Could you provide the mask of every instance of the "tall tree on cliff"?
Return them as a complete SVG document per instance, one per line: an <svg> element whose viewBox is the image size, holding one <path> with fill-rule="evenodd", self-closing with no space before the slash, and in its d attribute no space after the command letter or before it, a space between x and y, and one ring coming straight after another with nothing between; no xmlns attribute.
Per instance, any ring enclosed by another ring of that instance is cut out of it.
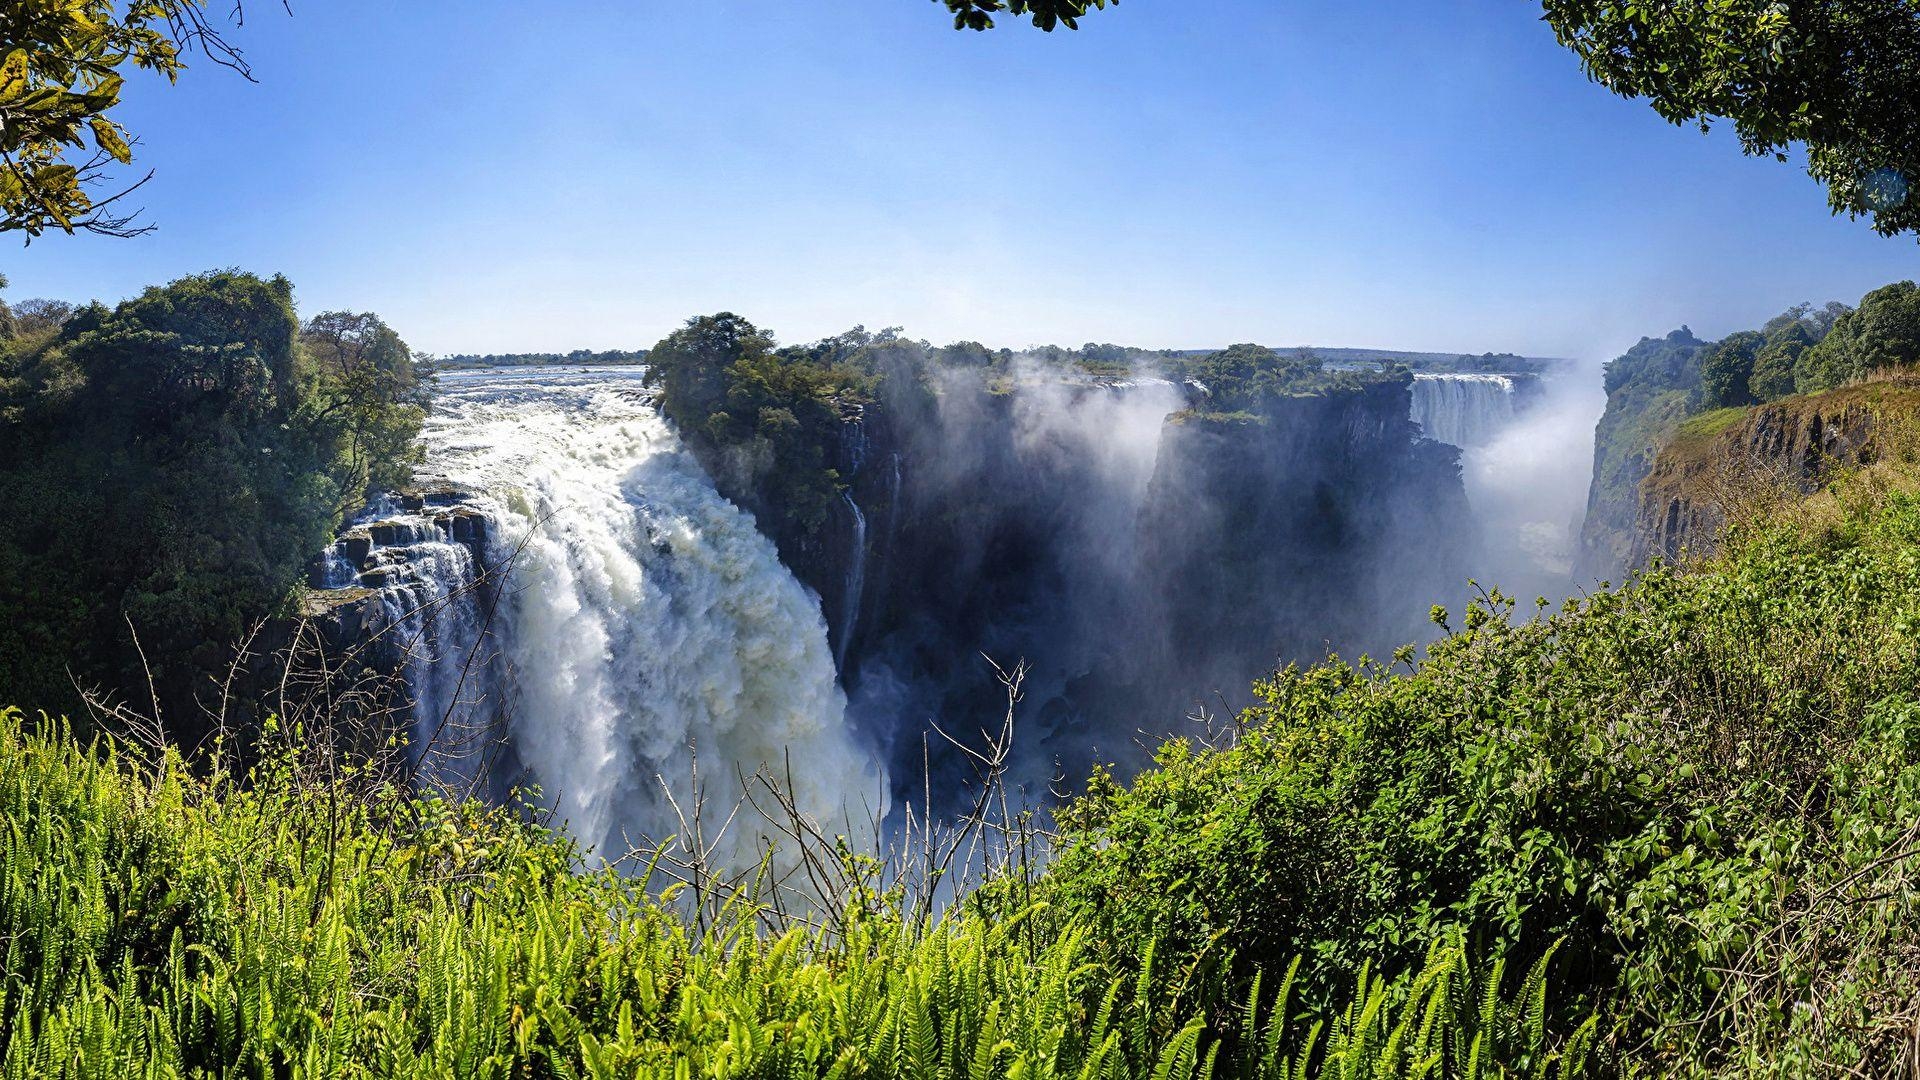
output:
<svg viewBox="0 0 1920 1080"><path fill-rule="evenodd" d="M403 475L422 416L410 385L375 373L407 354L404 345L371 316L323 317L303 333L288 280L227 271L182 278L113 307L81 308L0 368L0 578L0 682L16 700L52 711L75 711L74 683L129 691L152 678L174 721L195 716L188 707L254 621L286 606L315 552L333 535L346 508L362 503L370 479ZM132 646L132 626L154 663Z"/></svg>

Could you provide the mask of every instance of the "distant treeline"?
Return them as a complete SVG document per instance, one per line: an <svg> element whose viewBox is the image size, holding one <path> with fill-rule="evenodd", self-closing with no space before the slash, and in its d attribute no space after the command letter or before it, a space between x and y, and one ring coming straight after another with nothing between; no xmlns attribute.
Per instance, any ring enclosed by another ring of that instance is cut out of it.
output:
<svg viewBox="0 0 1920 1080"><path fill-rule="evenodd" d="M434 363L442 368L466 368L561 365L634 365L645 363L646 350L610 350L600 351L577 349L567 353L458 354L435 358Z"/></svg>
<svg viewBox="0 0 1920 1080"><path fill-rule="evenodd" d="M1417 371L1449 373L1498 373L1502 374L1543 373L1562 361L1548 358L1526 357L1511 353L1453 354L1341 348L1316 348L1311 350L1329 364L1340 366L1355 364L1401 364Z"/></svg>
<svg viewBox="0 0 1920 1080"><path fill-rule="evenodd" d="M1216 349L1152 349L1108 343L1087 343L1076 348L1053 345L1034 345L1022 349L994 348L972 341L956 343L938 351L951 353L981 366L1009 366L1016 357L1051 365L1078 367L1092 375L1121 377L1150 373L1179 374L1188 362L1214 354ZM1373 349L1302 347L1275 349L1278 354L1315 357L1322 363L1338 367L1396 363L1418 371L1454 372L1540 373L1561 361L1506 353L1460 354ZM644 365L648 350L575 350L565 353L454 354L433 359L436 366L444 368L586 365ZM898 328L889 328L874 336L890 340L904 340ZM921 341L921 347L933 351L932 343Z"/></svg>

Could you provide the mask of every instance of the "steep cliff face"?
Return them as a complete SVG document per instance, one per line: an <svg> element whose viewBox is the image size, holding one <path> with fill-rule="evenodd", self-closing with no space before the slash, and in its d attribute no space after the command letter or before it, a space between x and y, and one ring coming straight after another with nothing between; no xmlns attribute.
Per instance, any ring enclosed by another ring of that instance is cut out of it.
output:
<svg viewBox="0 0 1920 1080"><path fill-rule="evenodd" d="M1579 580L1614 579L1631 563L1638 511L1638 492L1664 445L1695 408L1699 390L1699 358L1708 345L1683 327L1661 338L1645 338L1605 367L1606 408L1596 428L1593 471L1576 570Z"/></svg>
<svg viewBox="0 0 1920 1080"><path fill-rule="evenodd" d="M864 550L844 523L791 564L820 593L831 627L853 629L837 643L856 712L874 726L932 715L952 730L975 731L1003 702L986 656L1006 666L1024 658L1032 667L1024 712L1046 768L1076 781L1094 760L1129 760L1139 731L1172 732L1194 708L1236 703L1254 677L1290 660L1383 651L1423 636L1427 606L1460 587L1474 536L1455 448L1419 439L1410 418L1410 380L1390 380L1276 401L1260 419L1186 413L1186 391L1172 386L1026 388L1007 395L952 389L910 423L880 413L864 418L867 458L851 490L864 518ZM902 749L916 776L921 762L918 742Z"/></svg>
<svg viewBox="0 0 1920 1080"><path fill-rule="evenodd" d="M1167 630L1168 669L1206 674L1203 689L1234 686L1250 673L1247 666L1318 657L1331 648L1349 655L1365 650L1379 654L1420 635L1429 605L1460 586L1473 531L1455 448L1413 438L1406 383L1379 383L1356 392L1287 399L1262 423L1195 422L1169 425L1142 520L1144 558L1155 568L1156 608Z"/></svg>
<svg viewBox="0 0 1920 1080"><path fill-rule="evenodd" d="M299 613L300 623L321 654L310 659L334 669L332 677L352 679L364 674L393 677L408 671L411 685L393 685L392 692L406 694L426 712L451 702L457 691L450 685L469 664L478 664L487 612L492 608L496 583L488 571L489 543L494 526L471 492L448 485L391 492L371 506L315 561Z"/></svg>
<svg viewBox="0 0 1920 1080"><path fill-rule="evenodd" d="M1789 398L1745 409L1726 409L1704 414L1682 423L1654 462L1640 487L1629 564L1638 567L1654 558L1677 559L1683 554L1709 554L1730 517L1773 498L1811 492L1836 469L1870 463L1878 455L1878 431L1888 418L1920 415L1920 380L1893 379Z"/></svg>
<svg viewBox="0 0 1920 1080"><path fill-rule="evenodd" d="M815 665L846 688L849 719L892 755L893 775L914 788L928 763L937 783L967 776L959 754L920 744L928 719L963 735L996 724L1006 700L994 666L1028 662L1017 778L1042 790L1057 776L1076 783L1094 761L1137 763L1140 734L1180 731L1191 710L1236 705L1253 678L1286 661L1383 651L1423 636L1426 606L1459 588L1474 537L1455 448L1419 438L1411 419L1411 377L1342 381L1321 392L1271 400L1258 416L1193 413L1198 391L1163 379L1105 384L1034 380L1008 390L964 373L940 373L943 380L844 414L830 467L849 485L819 529L787 536L747 523L778 543L780 562L819 597L834 663ZM503 647L482 590L467 589L504 538L502 491L448 490L413 494L349 531L317 566L310 612L342 649L383 635L429 659L510 653L521 630L561 635L583 612L511 624ZM692 590L694 565L643 546L641 575L689 596L682 612L608 620L608 641L654 632L662 619L684 618L721 637L733 633ZM476 698L459 662L402 664L416 715L438 716ZM676 491L670 475L605 485L619 499L583 509L610 523L675 518L653 505ZM543 519L537 533L552 540L538 588L559 593L598 576L562 573L577 547L568 523ZM766 621L759 585L739 584L741 628L772 639L792 636ZM592 696L562 702L557 694L542 707L597 715ZM755 725L791 688L754 706ZM608 684L629 692L650 683L624 676ZM542 664L516 661L520 684ZM532 482L519 470L508 470L507 488ZM589 467L570 458L551 467L568 473ZM579 510L584 494L559 501Z"/></svg>

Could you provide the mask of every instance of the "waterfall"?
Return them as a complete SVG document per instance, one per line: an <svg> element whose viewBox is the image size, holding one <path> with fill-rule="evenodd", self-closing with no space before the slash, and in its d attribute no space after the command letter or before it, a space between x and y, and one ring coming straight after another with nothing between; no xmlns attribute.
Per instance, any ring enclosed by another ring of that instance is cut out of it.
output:
<svg viewBox="0 0 1920 1080"><path fill-rule="evenodd" d="M478 745L486 739L486 723L474 714L475 697L487 666L487 649L482 640L485 615L477 584L481 573L471 546L453 539L451 527L426 516L388 517L367 527L371 547L357 581L378 590L385 626L385 644L399 656L413 713L411 741L422 778L454 783L472 778Z"/></svg>
<svg viewBox="0 0 1920 1080"><path fill-rule="evenodd" d="M704 826L718 862L740 868L758 863L765 824L744 804L741 776L765 765L791 784L798 807L862 851L871 819L884 811L885 778L849 728L819 602L785 568L750 516L723 498L654 407L634 368L590 372L476 372L442 376L440 397L423 433L423 479L466 491L484 515L487 563L510 567L492 630L499 654L470 695L488 702L515 758L577 839L607 859L645 840L687 835L681 815L693 813L695 776L704 800ZM446 708L436 683L450 662L416 659L408 675L425 686L418 723L431 723L425 707ZM421 576L457 580L464 568L427 561Z"/></svg>
<svg viewBox="0 0 1920 1080"><path fill-rule="evenodd" d="M852 517L850 545L842 603L842 613L838 644L835 654L836 669L844 673L846 655L857 623L864 591L867 559L867 519L848 486L840 494ZM863 411L857 411L843 418L840 436L849 481L858 476L866 460L870 443L864 424Z"/></svg>
<svg viewBox="0 0 1920 1080"><path fill-rule="evenodd" d="M1514 417L1514 380L1506 375L1462 374L1415 374L1412 390L1412 418L1428 438L1464 448L1481 446L1491 441Z"/></svg>
<svg viewBox="0 0 1920 1080"><path fill-rule="evenodd" d="M846 654L858 621L865 583L867 556L867 519L848 489L840 494L852 515L851 546L838 647L835 659L837 669L844 670Z"/></svg>

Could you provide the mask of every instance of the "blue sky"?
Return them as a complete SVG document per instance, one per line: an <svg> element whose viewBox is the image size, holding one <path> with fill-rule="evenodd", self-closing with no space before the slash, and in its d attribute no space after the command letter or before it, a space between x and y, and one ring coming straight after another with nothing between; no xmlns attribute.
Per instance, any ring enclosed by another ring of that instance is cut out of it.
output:
<svg viewBox="0 0 1920 1080"><path fill-rule="evenodd" d="M418 348L443 352L647 346L693 313L734 309L793 342L862 324L899 326L937 342L973 337L998 346L1092 340L1197 348L1244 340L1600 357L1685 321L1707 336L1754 324L1797 300L1853 299L1880 283L1920 275L1920 246L1829 215L1821 191L1794 166L1741 157L1730 135L1675 127L1588 82L1529 4L1515 0L1127 0L1070 32L957 34L930 0L637 0L626 4L295 0L293 16L257 0L235 38L257 67L257 85L202 63L175 87L136 83L120 118L144 139L139 162L158 171L141 201L159 232L137 240L49 237L0 256L14 296L117 299L180 274L229 265L292 277L303 311L375 309Z"/></svg>

